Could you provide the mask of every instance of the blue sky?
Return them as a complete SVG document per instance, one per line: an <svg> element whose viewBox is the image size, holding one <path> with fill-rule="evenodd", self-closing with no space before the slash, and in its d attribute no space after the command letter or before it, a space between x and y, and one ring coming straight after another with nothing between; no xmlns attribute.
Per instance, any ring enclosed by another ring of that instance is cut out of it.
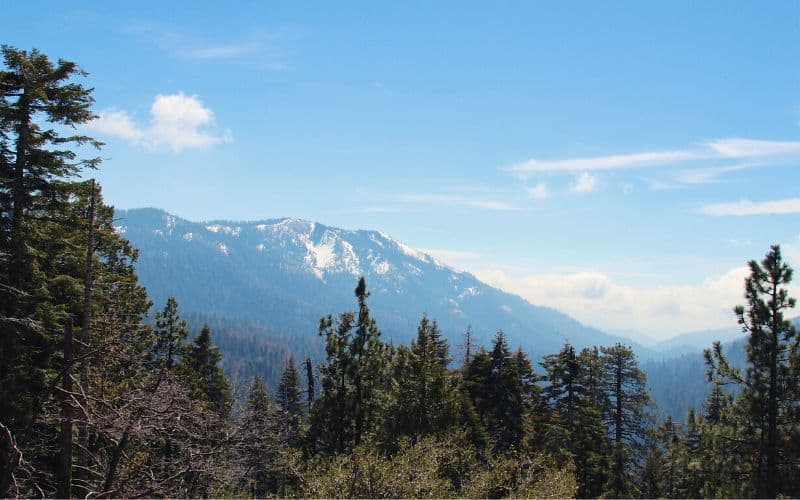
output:
<svg viewBox="0 0 800 500"><path fill-rule="evenodd" d="M800 84L800 3L788 2L462 2L226 2L72 2L68 4L30 1L5 4L0 26L3 43L77 61L90 75L101 119L90 126L91 133L107 142L100 179L108 201L121 208L156 206L190 219L300 217L342 227L379 229L534 302L557 307L587 323L611 330L636 330L662 338L688 330L735 324L729 308L741 301L742 265L764 254L771 243L782 243L791 262L800 267Z"/></svg>

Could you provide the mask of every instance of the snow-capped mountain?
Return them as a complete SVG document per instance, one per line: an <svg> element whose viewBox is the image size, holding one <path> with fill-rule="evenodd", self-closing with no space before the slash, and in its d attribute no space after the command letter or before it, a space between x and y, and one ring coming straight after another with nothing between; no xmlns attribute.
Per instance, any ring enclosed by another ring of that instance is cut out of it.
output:
<svg viewBox="0 0 800 500"><path fill-rule="evenodd" d="M614 343L620 339L583 325L558 311L533 305L518 297L484 284L472 275L455 269L380 232L343 230L308 221L289 218L247 222L214 221L201 223L190 222L156 209L118 211L118 231L142 251L136 268L158 309L170 294L177 297L181 310L254 320L290 335L307 338L316 335L319 317L356 308L353 291L359 277L364 275L371 294L369 304L385 337L395 342L404 342L416 335L416 324L423 313L436 318L452 345L459 343L461 334L470 325L478 340L486 344L497 330L504 329L513 345L521 345L531 353L553 353L567 339L577 346Z"/></svg>

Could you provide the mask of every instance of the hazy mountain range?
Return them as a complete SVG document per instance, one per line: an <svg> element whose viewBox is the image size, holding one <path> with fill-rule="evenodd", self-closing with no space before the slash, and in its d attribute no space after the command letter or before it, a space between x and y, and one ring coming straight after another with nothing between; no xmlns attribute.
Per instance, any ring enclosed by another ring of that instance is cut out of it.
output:
<svg viewBox="0 0 800 500"><path fill-rule="evenodd" d="M259 322L275 330L300 337L316 336L320 316L355 309L353 290L360 275L365 276L371 295L369 303L385 338L395 342L406 342L416 334L416 324L424 312L437 320L453 346L460 343L463 332L470 326L478 342L486 345L497 330L504 329L512 345L520 345L533 355L555 352L568 340L578 347L630 341L581 324L572 318L551 308L536 306L518 297L485 284L467 272L459 271L378 231L340 229L304 220L288 218L244 222L228 221L191 222L157 209L119 210L117 230L142 251L136 268L158 310L170 294L176 296L183 311L242 318Z"/></svg>

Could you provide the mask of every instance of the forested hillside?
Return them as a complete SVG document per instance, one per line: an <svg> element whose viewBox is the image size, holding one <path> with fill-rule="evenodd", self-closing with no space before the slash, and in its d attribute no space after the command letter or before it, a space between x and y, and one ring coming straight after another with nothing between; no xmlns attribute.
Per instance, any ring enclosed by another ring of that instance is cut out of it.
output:
<svg viewBox="0 0 800 500"><path fill-rule="evenodd" d="M422 273L442 272L452 294L475 288L457 305L466 312L467 296L491 298L476 308L496 314L500 304L523 310L481 330L493 332L490 338L461 337L460 359L435 315L451 295L423 293L423 283L408 278L395 289L361 266L330 276L316 236L347 249L341 232L286 220L273 222L275 227L298 224L313 246L317 256L310 272L292 270L283 281L267 279L248 265L258 254L237 261L238 247L203 236L201 245L179 246L200 228L153 211L144 214L167 223L154 252L146 247L152 267L178 256L178 262L151 270L169 282L192 274L174 293L185 293L194 307L185 313L181 296L152 297L139 281L135 265L140 252L125 236L135 234L129 219L125 231L95 180L85 178L102 165L98 157L83 158L87 148L103 145L73 130L94 118L92 93L76 63L3 45L0 78L0 364L0 497L395 497L480 498L513 497L771 497L800 495L798 415L800 357L797 330L788 318L796 305L787 288L794 275L776 244L760 261L750 261L744 300L734 313L747 335L744 358L738 361L715 342L703 355L710 389L703 405L681 422L655 422L646 376L633 349L620 343L578 346L564 340L559 324L593 335L553 311L536 308L410 252L387 239L377 240L415 261L370 259L357 253L358 262L375 264L374 271L410 263ZM233 305L240 300L249 308L288 317L274 329L253 323L254 316L215 317L214 301ZM522 346L523 325L513 338L502 331L528 318L534 323L529 334L551 350L538 359ZM411 309L380 316L374 313L386 293L410 296ZM296 314L312 333L295 345L289 316ZM259 377L233 385L223 366L238 379L281 374L274 391ZM229 263L223 272L189 259L199 255ZM411 326L405 335L386 336L382 323ZM271 261L274 269L307 260L309 245L299 259ZM336 287L335 307L320 300ZM204 325L191 337L187 319ZM245 291L270 290L271 294L247 298ZM374 232L355 235L373 241ZM312 288L319 281L332 288Z"/></svg>
<svg viewBox="0 0 800 500"><path fill-rule="evenodd" d="M436 318L447 339L454 345L460 344L463 332L469 327L477 338L487 342L498 329L503 329L512 343L523 347L537 357L556 350L567 340L579 347L617 342L623 340L583 325L568 316L549 308L535 306L520 298L484 284L469 273L458 271L377 231L350 231L298 219L278 219L246 222L222 221L194 223L156 209L119 211L115 229L140 250L136 270L151 296L158 304L170 296L181 297L181 305L187 311L246 319L287 335L303 350L316 335L318 318L332 310L341 310L348 306L353 281L364 275L370 283L374 313L387 339L398 343L411 341L416 325L414 319L424 312Z"/></svg>

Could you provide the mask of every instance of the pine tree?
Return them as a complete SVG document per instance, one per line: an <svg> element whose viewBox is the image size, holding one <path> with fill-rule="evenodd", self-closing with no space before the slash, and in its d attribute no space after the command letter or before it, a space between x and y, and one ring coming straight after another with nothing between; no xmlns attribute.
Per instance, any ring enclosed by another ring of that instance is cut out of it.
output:
<svg viewBox="0 0 800 500"><path fill-rule="evenodd" d="M361 277L355 290L359 308L354 336L350 345L350 357L352 361L349 368L354 391L353 395L354 445L358 446L364 438L372 432L380 415L379 390L386 361L385 355L386 351L384 344L380 340L381 333L370 313L366 301L369 296L366 287L365 279Z"/></svg>
<svg viewBox="0 0 800 500"><path fill-rule="evenodd" d="M322 379L322 392L313 407L311 422L311 437L322 451L338 453L347 450L372 437L380 429L388 386L386 368L389 363L389 348L380 341L380 332L370 314L366 301L368 294L363 276L355 290L359 308L357 315L352 312L343 312L335 322L331 316L320 319L319 334L326 339L326 361L320 368Z"/></svg>
<svg viewBox="0 0 800 500"><path fill-rule="evenodd" d="M276 390L276 401L279 407L283 409L285 412L294 417L299 417L302 413L302 405L301 400L302 396L302 392L299 386L299 374L293 356L290 356L287 361L282 375Z"/></svg>
<svg viewBox="0 0 800 500"><path fill-rule="evenodd" d="M413 341L410 349L402 345L398 348L393 361L393 377L395 398L389 411L391 417L388 421L389 426L385 432L389 434L384 438L387 442L395 442L400 436L410 436L417 438L443 431L456 424L458 417L458 396L447 371L449 360L449 349L446 341L442 336L436 321L430 321L424 314L417 329L417 338Z"/></svg>
<svg viewBox="0 0 800 500"><path fill-rule="evenodd" d="M222 357L218 347L212 344L210 327L206 324L192 344L185 349L178 370L182 377L188 384L190 395L196 399L208 402L210 408L224 416L229 412L233 399L229 382L223 370L220 365Z"/></svg>
<svg viewBox="0 0 800 500"><path fill-rule="evenodd" d="M603 423L601 407L599 405L597 370L599 365L596 350L586 349L577 357L573 347L568 342L559 353L546 356L541 364L546 373L545 378L549 384L544 389L544 396L548 402L549 416L544 433L545 447L553 453L564 455L575 463L579 497L595 497L600 495L605 482L609 448Z"/></svg>
<svg viewBox="0 0 800 500"><path fill-rule="evenodd" d="M524 397L521 376L515 358L511 355L504 332L499 331L493 340L493 348L491 354L491 360L493 387L492 395L493 403L493 417L489 429L496 441L496 448L500 450L506 450L512 447L519 449L524 431L523 423L524 405Z"/></svg>
<svg viewBox="0 0 800 500"><path fill-rule="evenodd" d="M253 381L246 401L244 405L240 428L241 434L236 447L237 457L246 472L244 480L249 494L254 498L264 498L276 492L281 481L281 451L284 446L285 437L282 433L277 409L270 400L267 388L262 379L257 376Z"/></svg>
<svg viewBox="0 0 800 500"><path fill-rule="evenodd" d="M606 493L614 498L636 495L632 478L637 462L635 452L640 451L645 440L648 421L646 407L650 405L650 399L646 389L646 377L639 367L634 354L630 348L619 343L613 346L601 348L605 376L604 381L608 404L604 418L610 434L613 446L611 455L609 479L606 485Z"/></svg>
<svg viewBox="0 0 800 500"><path fill-rule="evenodd" d="M744 466L743 472L749 475L752 494L759 497L774 497L779 494L795 495L799 493L788 478L792 477L798 454L787 444L792 438L796 439L797 414L796 409L797 381L799 349L797 331L785 314L797 304L785 287L792 281L793 271L783 260L780 247L775 244L760 263L754 260L749 262L750 275L745 279L745 292L746 306L737 306L734 310L743 331L749 335L746 350L746 366L744 373L730 366L718 342L705 354L711 380L720 384L733 382L739 386L740 393L736 401L737 414L742 418L743 437L750 451L751 463ZM712 408L711 415L716 417L716 408Z"/></svg>
<svg viewBox="0 0 800 500"><path fill-rule="evenodd" d="M0 71L0 321L3 333L0 343L0 420L9 424L18 439L25 439L45 394L46 372L50 367L53 353L61 343L53 332L63 332L66 305L55 303L50 294L58 278L44 261L54 256L48 245L58 246L55 233L70 230L69 226L61 226L60 212L67 210L73 199L65 194L80 188L78 183L69 182L85 168L95 168L100 159L81 159L68 147L86 144L101 147L100 143L80 134L62 135L62 130L67 130L95 118L90 108L93 102L92 90L74 81L74 77L85 76L75 63L61 60L56 64L38 50L22 51L3 44L2 53L5 69ZM69 254L75 254L75 248L69 248Z"/></svg>
<svg viewBox="0 0 800 500"><path fill-rule="evenodd" d="M178 305L175 297L169 297L166 306L162 312L157 312L155 321L156 325L154 332L155 338L154 350L153 354L155 359L160 360L164 363L168 369L173 367L176 359L182 350L184 340L188 337L187 323L178 316Z"/></svg>

